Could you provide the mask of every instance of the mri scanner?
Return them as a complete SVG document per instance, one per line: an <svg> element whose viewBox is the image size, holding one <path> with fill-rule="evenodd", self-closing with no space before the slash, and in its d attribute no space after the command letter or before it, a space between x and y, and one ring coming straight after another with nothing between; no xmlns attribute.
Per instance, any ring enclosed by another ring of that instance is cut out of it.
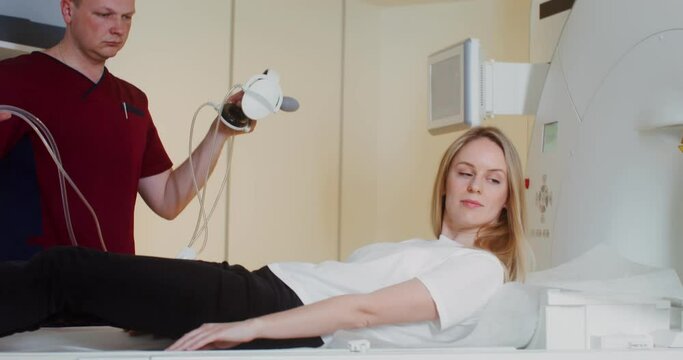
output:
<svg viewBox="0 0 683 360"><path fill-rule="evenodd" d="M682 359L681 308L683 293L678 275L683 274L683 187L678 183L683 177L683 153L679 148L683 134L683 0L576 0L547 73L530 144L527 175L528 236L536 254L538 272L531 275L528 284L507 284L487 307L472 338L453 349L377 349L352 343L350 348L276 351L227 351L180 353L148 351L168 344L154 339L131 338L116 329L47 329L0 339L0 358L41 359L228 359L232 358L277 359L516 359Z"/></svg>
<svg viewBox="0 0 683 360"><path fill-rule="evenodd" d="M674 268L683 275L683 189L679 184L683 169L683 154L678 148L683 132L683 2L677 0L632 1L577 1L565 26L544 86L530 147L527 172L530 184L528 194L530 240L543 267L555 266L576 257L600 242L610 243L628 258L641 263Z"/></svg>

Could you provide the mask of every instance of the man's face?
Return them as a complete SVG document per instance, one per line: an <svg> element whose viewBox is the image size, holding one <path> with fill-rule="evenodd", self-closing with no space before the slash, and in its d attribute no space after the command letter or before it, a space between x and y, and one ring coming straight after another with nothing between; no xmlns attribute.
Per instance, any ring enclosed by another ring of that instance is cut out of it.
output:
<svg viewBox="0 0 683 360"><path fill-rule="evenodd" d="M135 0L81 0L76 3L72 0L63 0L62 5L64 17L75 45L88 57L96 61L103 61L116 55L126 42L132 23L132 18L135 12Z"/></svg>

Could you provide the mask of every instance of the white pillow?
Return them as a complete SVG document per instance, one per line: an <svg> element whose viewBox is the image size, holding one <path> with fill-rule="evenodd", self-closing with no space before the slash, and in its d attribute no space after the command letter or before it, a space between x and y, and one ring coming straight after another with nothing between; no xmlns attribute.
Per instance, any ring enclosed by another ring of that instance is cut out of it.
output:
<svg viewBox="0 0 683 360"><path fill-rule="evenodd" d="M508 282L501 287L487 303L475 328L469 335L453 344L458 347L507 347L524 348L530 341L535 333L539 317L539 308L541 288L516 282Z"/></svg>

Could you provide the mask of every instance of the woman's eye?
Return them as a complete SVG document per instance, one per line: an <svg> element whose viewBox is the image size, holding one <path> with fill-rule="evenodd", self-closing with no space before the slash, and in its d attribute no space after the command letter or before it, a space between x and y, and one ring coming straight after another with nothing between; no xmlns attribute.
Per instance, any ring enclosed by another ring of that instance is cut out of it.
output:
<svg viewBox="0 0 683 360"><path fill-rule="evenodd" d="M490 178L489 181L495 184L499 184L502 182L498 179L494 178Z"/></svg>
<svg viewBox="0 0 683 360"><path fill-rule="evenodd" d="M464 172L459 172L457 173L461 176L467 177L471 177L472 175L472 173Z"/></svg>

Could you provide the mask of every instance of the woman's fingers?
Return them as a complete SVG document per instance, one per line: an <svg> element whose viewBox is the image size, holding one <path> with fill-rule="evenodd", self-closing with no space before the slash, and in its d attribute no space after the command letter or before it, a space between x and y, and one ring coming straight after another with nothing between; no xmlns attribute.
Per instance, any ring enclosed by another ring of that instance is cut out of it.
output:
<svg viewBox="0 0 683 360"><path fill-rule="evenodd" d="M183 336L179 339L166 350L174 351L191 350L192 345L197 343L201 339L204 337L208 330L209 324L204 324L198 328L189 332Z"/></svg>
<svg viewBox="0 0 683 360"><path fill-rule="evenodd" d="M172 351L186 351L195 350L222 349L231 348L245 341L238 337L238 332L232 331L235 325L228 323L225 324L205 324L183 336L170 346L167 350Z"/></svg>

